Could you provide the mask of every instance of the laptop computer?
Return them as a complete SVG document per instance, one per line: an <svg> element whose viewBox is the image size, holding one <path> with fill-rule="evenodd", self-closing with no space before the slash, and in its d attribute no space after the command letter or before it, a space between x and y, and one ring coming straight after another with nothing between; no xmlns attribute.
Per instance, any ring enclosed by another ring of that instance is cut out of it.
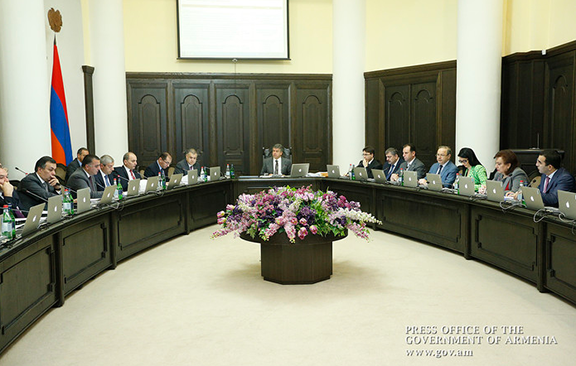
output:
<svg viewBox="0 0 576 366"><path fill-rule="evenodd" d="M45 204L44 203L37 205L30 208L27 218L23 226L22 232L22 236L27 235L37 230L41 223L41 217ZM61 201L61 197L60 198Z"/></svg>
<svg viewBox="0 0 576 366"><path fill-rule="evenodd" d="M198 183L198 171L195 169L190 169L187 174L188 182L187 184L189 185Z"/></svg>
<svg viewBox="0 0 576 366"><path fill-rule="evenodd" d="M181 174L173 174L170 179L170 180L167 184L167 190L169 190L179 186L181 182L183 175L183 174L179 173Z"/></svg>
<svg viewBox="0 0 576 366"><path fill-rule="evenodd" d="M387 178L386 180L386 175L383 170L376 169L372 169L372 171L374 178L375 182L380 183L388 183Z"/></svg>
<svg viewBox="0 0 576 366"><path fill-rule="evenodd" d="M415 171L405 171L404 174L404 186L406 187L410 187L414 188L418 187L417 172Z"/></svg>
<svg viewBox="0 0 576 366"><path fill-rule="evenodd" d="M147 180L145 191L145 193L151 192L155 192L158 188L159 181L159 177L157 176L153 176L155 177L149 177Z"/></svg>
<svg viewBox="0 0 576 366"><path fill-rule="evenodd" d="M309 170L309 163L297 163L299 164L294 164L292 165L290 177L303 177L307 175Z"/></svg>
<svg viewBox="0 0 576 366"><path fill-rule="evenodd" d="M140 179L135 179L129 181L126 194L127 197L132 196L137 196L139 193Z"/></svg>
<svg viewBox="0 0 576 366"><path fill-rule="evenodd" d="M368 175L365 167L355 167L354 169L354 173L356 180L361 181L365 181L368 179Z"/></svg>
<svg viewBox="0 0 576 366"><path fill-rule="evenodd" d="M57 195L49 197L48 201L47 222L51 224L60 221L62 218L62 210L63 204L61 195Z"/></svg>
<svg viewBox="0 0 576 366"><path fill-rule="evenodd" d="M569 219L576 220L576 193L559 190L558 191L559 210Z"/></svg>
<svg viewBox="0 0 576 366"><path fill-rule="evenodd" d="M221 172L221 171L220 167L211 167L209 168L210 174L210 181L216 181L220 180Z"/></svg>
<svg viewBox="0 0 576 366"><path fill-rule="evenodd" d="M329 179L330 178L340 178L340 174L339 165L327 165L327 170Z"/></svg>
<svg viewBox="0 0 576 366"><path fill-rule="evenodd" d="M527 208L536 211L541 210L545 210L554 213L560 213L560 210L557 208L548 206L544 206L544 204L540 192L538 188L526 187L522 187L522 192L525 203Z"/></svg>
<svg viewBox="0 0 576 366"><path fill-rule="evenodd" d="M473 196L475 192L475 185L474 178L470 177L460 177L459 182L459 195L468 196Z"/></svg>
<svg viewBox="0 0 576 366"><path fill-rule="evenodd" d="M504 201L504 187L502 186L502 182L498 181L488 180L486 183L486 191L487 199L490 201L499 202Z"/></svg>
<svg viewBox="0 0 576 366"><path fill-rule="evenodd" d="M428 183L428 189L434 191L442 191L443 185L442 187L442 182L441 177L439 174L427 173L426 178L426 179Z"/></svg>
<svg viewBox="0 0 576 366"><path fill-rule="evenodd" d="M101 205L109 204L113 202L114 194L115 190L118 188L112 185L107 187L106 187L103 193L99 203Z"/></svg>
<svg viewBox="0 0 576 366"><path fill-rule="evenodd" d="M90 200L90 188L82 188L77 191L77 213L81 213L90 210L91 206L90 205L91 201Z"/></svg>

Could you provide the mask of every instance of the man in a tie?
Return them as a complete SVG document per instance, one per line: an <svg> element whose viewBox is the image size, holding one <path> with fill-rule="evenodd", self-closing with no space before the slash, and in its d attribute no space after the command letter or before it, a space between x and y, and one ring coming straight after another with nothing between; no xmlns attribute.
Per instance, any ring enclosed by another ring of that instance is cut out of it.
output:
<svg viewBox="0 0 576 366"><path fill-rule="evenodd" d="M408 143L403 146L402 154L405 161L400 165L400 170L409 171L417 171L417 179L425 178L424 177L426 174L425 166L423 162L416 158L416 147L412 143ZM393 173L391 181L397 181L399 178L399 173Z"/></svg>
<svg viewBox="0 0 576 366"><path fill-rule="evenodd" d="M275 175L279 176L284 175L289 175L291 172L292 163L289 158L283 157L284 147L279 143L272 146L272 156L268 158L264 159L263 166L260 175Z"/></svg>
<svg viewBox="0 0 576 366"><path fill-rule="evenodd" d="M198 173L201 167L197 161L198 154L197 150L192 148L185 151L185 159L183 159L177 163L175 169L174 174L187 174L189 170L195 169Z"/></svg>
<svg viewBox="0 0 576 366"><path fill-rule="evenodd" d="M105 188L113 184L114 177L112 175L114 168L114 159L109 155L102 155L100 161L100 169L98 173L94 178L95 179L96 187L98 191L104 191Z"/></svg>
<svg viewBox="0 0 576 366"><path fill-rule="evenodd" d="M399 152L396 148L390 147L385 152L386 162L383 167L383 170L386 175L386 179L390 181L392 174L398 173L400 166L405 160L399 156Z"/></svg>
<svg viewBox="0 0 576 366"><path fill-rule="evenodd" d="M19 196L10 182L8 176L8 170L0 164L0 208L6 205L11 205L12 210L16 217L25 217L20 210L20 203Z"/></svg>
<svg viewBox="0 0 576 366"><path fill-rule="evenodd" d="M443 187L447 188L451 188L456 178L457 170L457 166L451 161L452 155L451 157L452 152L451 148L447 146L439 146L437 152L436 156L437 162L430 167L429 173L436 174L440 175ZM427 185L427 179L423 178L419 180L419 184Z"/></svg>
<svg viewBox="0 0 576 366"><path fill-rule="evenodd" d="M545 150L538 157L536 164L538 170L542 175L539 187L544 205L554 207L558 207L558 190L561 190L571 192L576 192L576 185L574 177L565 169L561 167L561 156L556 150Z"/></svg>
<svg viewBox="0 0 576 366"><path fill-rule="evenodd" d="M151 164L145 169L144 176L147 178L158 176L159 174L167 180L165 181L169 181L168 170L171 164L172 160L171 155L167 152L163 152L158 158L158 159Z"/></svg>
<svg viewBox="0 0 576 366"><path fill-rule="evenodd" d="M34 173L29 174L21 180L19 187L19 191L22 210L28 211L33 206L44 203L47 204L48 198L61 193L61 188L58 180L55 175L56 171L57 163L51 156L44 156L37 161L34 169Z"/></svg>
<svg viewBox="0 0 576 366"><path fill-rule="evenodd" d="M141 179L141 175L136 171L137 163L137 159L136 155L132 152L127 152L123 157L123 166L114 168L114 176L118 179L121 184L124 191L127 191L128 185L128 181L136 179Z"/></svg>
<svg viewBox="0 0 576 366"><path fill-rule="evenodd" d="M96 188L95 177L100 171L100 158L95 155L89 154L84 157L82 167L78 169L72 174L67 182L68 189L69 187L72 195L75 199L77 196L77 191L84 188L90 188L90 198L102 198L102 191L98 191Z"/></svg>

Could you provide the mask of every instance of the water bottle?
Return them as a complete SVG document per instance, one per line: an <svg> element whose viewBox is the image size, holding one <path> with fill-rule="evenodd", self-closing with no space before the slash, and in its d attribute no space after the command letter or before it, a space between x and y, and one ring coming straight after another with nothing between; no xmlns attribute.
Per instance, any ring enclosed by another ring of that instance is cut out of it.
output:
<svg viewBox="0 0 576 366"><path fill-rule="evenodd" d="M118 199L120 202L123 198L123 189L121 184L119 180L116 183L116 178L114 181L117 188L116 190L117 192Z"/></svg>
<svg viewBox="0 0 576 366"><path fill-rule="evenodd" d="M228 163L226 167L225 177L226 179L230 179L231 177L230 165Z"/></svg>
<svg viewBox="0 0 576 366"><path fill-rule="evenodd" d="M114 179L114 185L116 188L114 192L114 200L119 200L119 195L117 187L117 182L115 177Z"/></svg>
<svg viewBox="0 0 576 366"><path fill-rule="evenodd" d="M63 207L63 212L68 215L73 215L74 213L74 205L72 196L70 194L69 190L65 187L64 192L62 197Z"/></svg>
<svg viewBox="0 0 576 366"><path fill-rule="evenodd" d="M399 180L399 184L402 186L404 186L404 170L402 169L400 169Z"/></svg>
<svg viewBox="0 0 576 366"><path fill-rule="evenodd" d="M347 174L350 179L352 179L353 171L353 164L351 164L350 163L348 172Z"/></svg>
<svg viewBox="0 0 576 366"><path fill-rule="evenodd" d="M235 165L231 164L230 173L231 179L234 179L235 177L235 173L234 166Z"/></svg>
<svg viewBox="0 0 576 366"><path fill-rule="evenodd" d="M522 190L524 186L524 182L522 179L520 182L517 198L518 201L522 203L522 205L525 205L525 202L523 198L523 194Z"/></svg>
<svg viewBox="0 0 576 366"><path fill-rule="evenodd" d="M10 212L8 205L4 205L3 207L2 226L2 236L3 236L10 240L15 238L15 220L13 216Z"/></svg>
<svg viewBox="0 0 576 366"><path fill-rule="evenodd" d="M350 179L352 180L356 180L355 173L354 174L354 169L355 165L353 164L352 163L350 174Z"/></svg>
<svg viewBox="0 0 576 366"><path fill-rule="evenodd" d="M454 189L457 195L458 194L459 196L459 172L458 174L457 172L456 177L454 184Z"/></svg>

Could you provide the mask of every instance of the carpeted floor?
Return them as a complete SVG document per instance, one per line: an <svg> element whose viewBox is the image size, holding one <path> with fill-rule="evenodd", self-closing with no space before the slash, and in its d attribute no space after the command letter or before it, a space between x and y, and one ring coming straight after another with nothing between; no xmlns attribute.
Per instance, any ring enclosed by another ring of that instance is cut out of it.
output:
<svg viewBox="0 0 576 366"><path fill-rule="evenodd" d="M333 276L330 280L311 285L280 285L265 281L260 277L259 245L228 237L211 240L212 226L169 241L121 263L116 270L105 272L68 297L64 306L50 311L0 356L0 366L133 365L512 365L574 365L576 354L576 307L552 295L539 293L533 285L481 263L438 248L382 232L374 232L369 243L351 236L334 244Z"/></svg>

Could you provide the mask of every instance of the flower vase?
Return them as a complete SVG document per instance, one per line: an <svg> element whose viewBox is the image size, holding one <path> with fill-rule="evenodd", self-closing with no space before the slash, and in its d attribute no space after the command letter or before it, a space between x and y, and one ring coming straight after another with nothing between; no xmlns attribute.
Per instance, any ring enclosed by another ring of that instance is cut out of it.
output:
<svg viewBox="0 0 576 366"><path fill-rule="evenodd" d="M278 233L274 235L267 241L257 238L252 238L245 233L240 235L242 239L253 242L260 243L261 247L261 274L265 280L281 284L311 284L330 279L332 272L332 242L347 237L328 235L329 236L309 235L302 240L297 237L295 243L291 243L285 233Z"/></svg>

